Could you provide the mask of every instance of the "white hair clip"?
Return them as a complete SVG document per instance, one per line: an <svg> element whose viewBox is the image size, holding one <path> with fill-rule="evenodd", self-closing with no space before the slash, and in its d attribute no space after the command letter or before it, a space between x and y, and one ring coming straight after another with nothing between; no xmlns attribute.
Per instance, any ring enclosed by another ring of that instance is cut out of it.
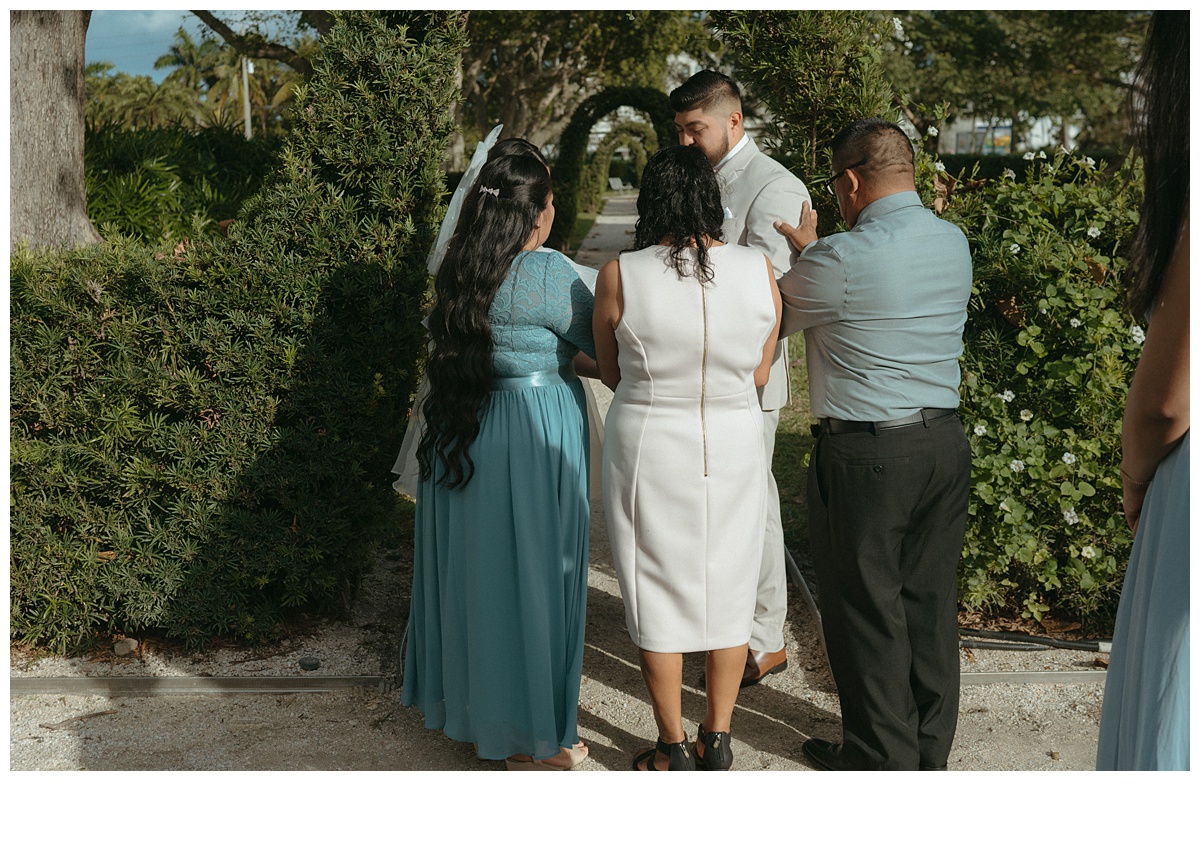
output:
<svg viewBox="0 0 1200 861"><path fill-rule="evenodd" d="M499 195L499 188L492 188L485 186L480 185L480 189L481 193L490 194L498 199Z"/></svg>

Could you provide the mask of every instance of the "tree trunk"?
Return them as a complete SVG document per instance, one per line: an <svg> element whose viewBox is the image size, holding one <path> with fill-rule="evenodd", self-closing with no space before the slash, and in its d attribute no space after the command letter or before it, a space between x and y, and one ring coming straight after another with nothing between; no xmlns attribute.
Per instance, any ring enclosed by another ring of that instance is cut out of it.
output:
<svg viewBox="0 0 1200 861"><path fill-rule="evenodd" d="M102 239L87 217L83 158L84 136L84 44L91 11L10 11L10 242L25 242L34 247L66 247L98 242Z"/></svg>

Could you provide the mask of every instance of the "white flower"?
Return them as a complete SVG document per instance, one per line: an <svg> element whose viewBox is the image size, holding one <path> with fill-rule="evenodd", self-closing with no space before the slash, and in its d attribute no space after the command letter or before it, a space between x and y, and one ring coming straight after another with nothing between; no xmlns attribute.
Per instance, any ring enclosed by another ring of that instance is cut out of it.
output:
<svg viewBox="0 0 1200 861"><path fill-rule="evenodd" d="M1027 151L1022 156L1024 160L1032 160L1036 158L1036 155L1031 151Z"/></svg>
<svg viewBox="0 0 1200 861"><path fill-rule="evenodd" d="M1037 158L1044 160L1048 158L1043 150L1039 150L1037 154Z"/></svg>
<svg viewBox="0 0 1200 861"><path fill-rule="evenodd" d="M1006 390L1002 393L995 396L1006 403L1010 402L1015 398L1015 394L1010 390Z"/></svg>
<svg viewBox="0 0 1200 861"><path fill-rule="evenodd" d="M931 137L937 137L939 134L939 129L935 126L930 126L927 131L927 135Z"/></svg>
<svg viewBox="0 0 1200 861"><path fill-rule="evenodd" d="M987 431L987 427L985 423L978 423L974 426L973 430L976 436L981 436L985 435Z"/></svg>
<svg viewBox="0 0 1200 861"><path fill-rule="evenodd" d="M1011 507L1005 502L1000 502L999 509L1006 512L1011 512Z"/></svg>
<svg viewBox="0 0 1200 861"><path fill-rule="evenodd" d="M1013 459L1009 465L1010 469L1014 472L1020 472L1024 470L1025 466L1022 460L1017 459Z"/></svg>
<svg viewBox="0 0 1200 861"><path fill-rule="evenodd" d="M1016 174L1012 169L1006 168L1003 173L1004 179L1016 180Z"/></svg>
<svg viewBox="0 0 1200 861"><path fill-rule="evenodd" d="M1091 168L1095 168L1095 162L1092 157L1085 157L1084 162Z"/></svg>
<svg viewBox="0 0 1200 861"><path fill-rule="evenodd" d="M1072 452L1067 452L1062 455L1062 462L1068 465L1074 464L1076 461L1076 457Z"/></svg>
<svg viewBox="0 0 1200 861"><path fill-rule="evenodd" d="M1087 545L1081 549L1081 556L1085 559L1092 559L1096 558L1097 554L1095 547L1091 545Z"/></svg>
<svg viewBox="0 0 1200 861"><path fill-rule="evenodd" d="M904 39L904 25L901 23L899 18L892 18L892 28L896 33L896 39Z"/></svg>
<svg viewBox="0 0 1200 861"><path fill-rule="evenodd" d="M1142 344L1145 340L1145 331L1139 326L1135 325L1131 327L1130 332L1131 336L1135 343Z"/></svg>
<svg viewBox="0 0 1200 861"><path fill-rule="evenodd" d="M1066 522L1070 525L1074 525L1078 523L1079 519L1073 507L1063 511L1063 515Z"/></svg>
<svg viewBox="0 0 1200 861"><path fill-rule="evenodd" d="M1033 418L1033 413L1027 409L1022 409L1019 415L1022 420L1028 422Z"/></svg>
<svg viewBox="0 0 1200 861"><path fill-rule="evenodd" d="M1013 255L1019 254L1020 250L1019 244L1014 243L1009 246L1009 250Z"/></svg>
<svg viewBox="0 0 1200 861"><path fill-rule="evenodd" d="M1087 235L1091 238L1096 238L1100 236L1101 232L1099 228L1093 225L1087 229Z"/></svg>
<svg viewBox="0 0 1200 861"><path fill-rule="evenodd" d="M1077 318L1072 318L1068 321L1072 328L1077 328L1082 325L1081 321Z"/></svg>
<svg viewBox="0 0 1200 861"><path fill-rule="evenodd" d="M945 171L945 166L943 162L939 160L939 161L935 162L935 169L938 171Z"/></svg>

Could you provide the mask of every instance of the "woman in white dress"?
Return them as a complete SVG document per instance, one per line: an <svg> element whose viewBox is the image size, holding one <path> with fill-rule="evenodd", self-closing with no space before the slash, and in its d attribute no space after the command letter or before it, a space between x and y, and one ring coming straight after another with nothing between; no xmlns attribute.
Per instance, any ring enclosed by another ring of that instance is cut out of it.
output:
<svg viewBox="0 0 1200 861"><path fill-rule="evenodd" d="M770 262L760 251L721 242L723 211L718 180L704 155L694 147L669 147L652 156L645 169L639 196L634 250L605 265L598 275L593 329L601 378L615 393L606 419L603 467L603 496L613 560L660 736L656 746L635 756L634 770L728 769L733 761L729 745L730 720L742 677L754 607L764 524L768 465L760 443L762 418L755 388L767 382L778 331L781 304ZM707 707L695 746L688 746L682 723L682 653L705 651Z"/></svg>

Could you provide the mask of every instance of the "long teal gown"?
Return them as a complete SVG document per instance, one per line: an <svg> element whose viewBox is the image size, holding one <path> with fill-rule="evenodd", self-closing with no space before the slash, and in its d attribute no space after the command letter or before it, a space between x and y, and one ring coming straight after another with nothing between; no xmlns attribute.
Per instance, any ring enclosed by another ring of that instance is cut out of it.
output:
<svg viewBox="0 0 1200 861"><path fill-rule="evenodd" d="M1190 766L1189 724L1190 720L1190 583L1189 553L1190 545L1190 431L1158 468L1149 487L1121 593L1104 696L1096 766L1098 770L1188 770Z"/></svg>
<svg viewBox="0 0 1200 861"><path fill-rule="evenodd" d="M478 757L498 760L517 753L545 759L578 742L577 712L583 657L588 555L588 431L584 392L570 365L578 350L595 356L591 329L593 296L561 253L520 253L489 311L496 378L478 436L469 450L476 472L465 488L449 490L431 480L419 482L417 495L414 576L401 701L423 711L427 728L442 730L449 738L478 745Z"/></svg>

